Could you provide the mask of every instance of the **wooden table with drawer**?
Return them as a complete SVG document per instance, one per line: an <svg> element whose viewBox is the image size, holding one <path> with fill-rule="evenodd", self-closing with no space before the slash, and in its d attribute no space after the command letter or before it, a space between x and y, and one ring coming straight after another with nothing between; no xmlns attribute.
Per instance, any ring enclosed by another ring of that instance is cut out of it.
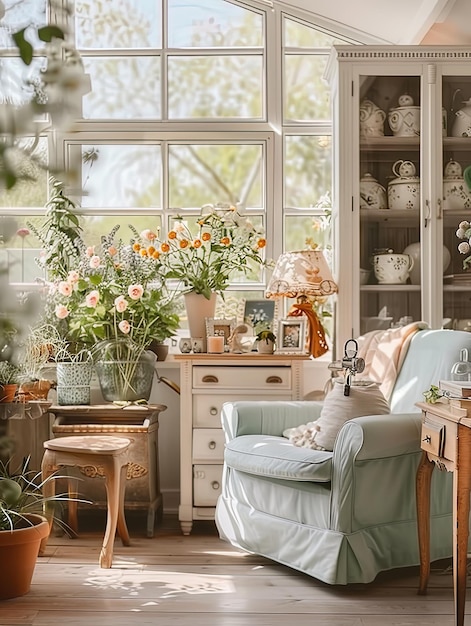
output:
<svg viewBox="0 0 471 626"><path fill-rule="evenodd" d="M249 400L298 400L302 398L303 380L303 362L310 357L302 354L261 355L257 353L241 354L194 354L174 355L180 363L180 382L181 386L180 409L180 490L179 519L184 536L190 534L194 520L214 520L216 502L220 492L223 463L224 437L221 425L221 410L223 403L230 401Z"/></svg>
<svg viewBox="0 0 471 626"><path fill-rule="evenodd" d="M440 469L453 472L453 571L455 626L463 626L466 596L467 552L469 533L470 496L471 488L471 416L471 400L451 400L449 404L438 403L434 404L417 403L422 412L421 446L423 454L417 473L417 512L420 561L419 594L426 594L430 570L430 489L433 470L436 464Z"/></svg>

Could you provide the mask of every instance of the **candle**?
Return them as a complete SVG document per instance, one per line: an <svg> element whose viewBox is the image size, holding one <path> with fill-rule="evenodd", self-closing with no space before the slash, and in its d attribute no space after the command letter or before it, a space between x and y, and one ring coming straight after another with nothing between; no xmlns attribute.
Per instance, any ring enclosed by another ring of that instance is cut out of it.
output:
<svg viewBox="0 0 471 626"><path fill-rule="evenodd" d="M224 336L207 336L207 353L224 353Z"/></svg>

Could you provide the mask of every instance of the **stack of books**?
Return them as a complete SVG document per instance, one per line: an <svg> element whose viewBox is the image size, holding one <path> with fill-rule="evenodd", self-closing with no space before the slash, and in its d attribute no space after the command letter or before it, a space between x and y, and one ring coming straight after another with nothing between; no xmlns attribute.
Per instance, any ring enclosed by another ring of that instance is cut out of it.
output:
<svg viewBox="0 0 471 626"><path fill-rule="evenodd" d="M440 380L439 383L439 389L444 392L444 396L455 399L464 399L471 400L471 381L462 381Z"/></svg>

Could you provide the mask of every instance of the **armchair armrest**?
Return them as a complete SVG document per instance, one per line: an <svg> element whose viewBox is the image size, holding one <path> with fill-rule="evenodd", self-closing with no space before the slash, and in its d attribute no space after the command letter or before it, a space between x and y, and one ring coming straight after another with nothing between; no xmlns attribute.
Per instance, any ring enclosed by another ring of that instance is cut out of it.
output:
<svg viewBox="0 0 471 626"><path fill-rule="evenodd" d="M284 429L298 426L317 419L321 413L322 402L312 401L239 401L225 403L222 408L221 417L222 425L226 440L226 442L240 435L259 434L282 436Z"/></svg>

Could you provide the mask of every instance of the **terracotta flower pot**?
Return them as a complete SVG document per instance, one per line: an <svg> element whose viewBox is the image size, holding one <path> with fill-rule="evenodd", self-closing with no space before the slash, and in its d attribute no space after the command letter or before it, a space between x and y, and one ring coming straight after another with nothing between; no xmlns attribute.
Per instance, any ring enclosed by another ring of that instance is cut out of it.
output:
<svg viewBox="0 0 471 626"><path fill-rule="evenodd" d="M0 403L7 403L14 402L15 396L18 386L16 383L12 383L8 384L0 385Z"/></svg>
<svg viewBox="0 0 471 626"><path fill-rule="evenodd" d="M26 516L33 525L28 525L20 529L0 531L0 561L2 565L0 569L0 601L24 595L29 591L34 570L40 548L41 541L49 535L49 525L46 519L39 515L28 515Z"/></svg>

